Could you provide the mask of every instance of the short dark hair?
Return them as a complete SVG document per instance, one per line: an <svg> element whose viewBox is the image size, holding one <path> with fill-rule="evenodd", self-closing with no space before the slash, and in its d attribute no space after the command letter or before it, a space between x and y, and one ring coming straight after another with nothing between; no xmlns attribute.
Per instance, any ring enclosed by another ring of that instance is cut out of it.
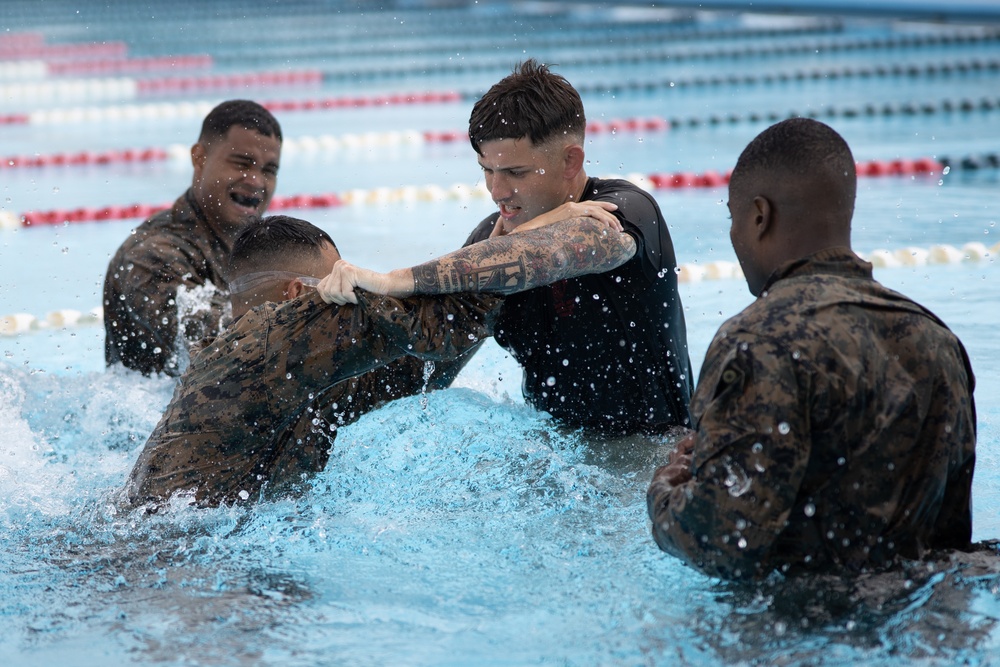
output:
<svg viewBox="0 0 1000 667"><path fill-rule="evenodd" d="M749 175L764 172L789 174L795 176L813 175L819 177L829 175L832 186L844 188L843 195L853 202L856 192L856 166L851 150L843 137L828 125L810 118L791 118L772 125L750 142L741 154L731 176L731 183L735 184L737 191Z"/></svg>
<svg viewBox="0 0 1000 667"><path fill-rule="evenodd" d="M469 121L469 136L473 149L482 156L480 144L495 140L529 138L534 145L542 144L557 135L575 135L582 141L585 133L586 121L583 105L578 92L563 76L552 73L547 66L530 58L514 68L514 72L492 86L486 94L474 104Z"/></svg>
<svg viewBox="0 0 1000 667"><path fill-rule="evenodd" d="M280 125L277 120L266 108L255 102L248 100L230 100L221 103L209 112L203 122L198 142L208 142L225 136L232 126L237 125L245 129L255 131L264 136L276 138L279 142L283 141Z"/></svg>
<svg viewBox="0 0 1000 667"><path fill-rule="evenodd" d="M273 215L262 219L254 217L245 225L235 240L229 259L229 272L230 280L246 273L281 264L282 259L305 252L319 259L324 242L336 248L335 243L327 232L306 221L283 215Z"/></svg>

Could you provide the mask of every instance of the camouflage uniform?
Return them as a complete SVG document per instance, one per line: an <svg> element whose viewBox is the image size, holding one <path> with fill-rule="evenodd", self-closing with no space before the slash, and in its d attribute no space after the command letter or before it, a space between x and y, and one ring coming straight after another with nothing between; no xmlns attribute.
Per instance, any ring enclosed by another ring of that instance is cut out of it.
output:
<svg viewBox="0 0 1000 667"><path fill-rule="evenodd" d="M973 398L974 378L963 345L934 314L873 280L871 267L846 248L834 248L786 265L772 276L758 300L722 326L709 348L691 406L696 425L690 481L673 487L664 480L652 482L647 497L654 538L661 548L710 575L729 578L760 577L775 568L866 570L890 564L897 555L914 559L935 548L969 548L971 536L971 485L975 460L976 417Z"/></svg>
<svg viewBox="0 0 1000 667"><path fill-rule="evenodd" d="M196 342L206 335L218 333L228 302L228 289L225 273L231 244L209 223L189 191L175 201L171 209L158 212L140 225L120 247L109 263L104 285L105 358L108 365L119 363L145 374L161 372L175 376L181 373L187 343ZM195 288L210 283L217 289L214 293L210 290L203 309L195 313L183 313L180 318L183 337L180 359L177 347L178 318L177 295L179 287Z"/></svg>
<svg viewBox="0 0 1000 667"><path fill-rule="evenodd" d="M139 456L126 487L131 503L157 502L180 490L192 490L199 506L257 499L264 490L285 490L326 465L337 425L349 423L389 399L418 392L425 383L422 361L404 359L408 355L427 360L449 360L467 354L491 334L499 298L489 296L465 295L400 299L360 294L358 307L327 305L314 292L306 297L257 307L230 325L218 339L209 340L182 377L169 406ZM447 385L458 371L453 367L445 377L432 381L431 387Z"/></svg>

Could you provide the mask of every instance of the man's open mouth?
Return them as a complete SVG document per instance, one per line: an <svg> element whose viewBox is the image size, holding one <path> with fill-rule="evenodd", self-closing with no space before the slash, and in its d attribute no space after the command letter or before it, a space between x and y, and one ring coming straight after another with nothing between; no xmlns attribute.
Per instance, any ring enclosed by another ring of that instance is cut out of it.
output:
<svg viewBox="0 0 1000 667"><path fill-rule="evenodd" d="M262 201L263 201L261 197L250 196L237 193L231 193L230 198L236 203L241 206L254 209L258 208Z"/></svg>

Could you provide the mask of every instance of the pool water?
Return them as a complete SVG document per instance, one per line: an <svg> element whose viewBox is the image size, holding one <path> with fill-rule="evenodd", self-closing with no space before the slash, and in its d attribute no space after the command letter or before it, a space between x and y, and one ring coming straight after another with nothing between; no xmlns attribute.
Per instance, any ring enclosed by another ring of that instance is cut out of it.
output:
<svg viewBox="0 0 1000 667"><path fill-rule="evenodd" d="M605 441L562 430L521 400L519 368L504 351L489 341L449 390L397 401L340 430L330 462L305 495L238 508L194 510L179 502L155 517L124 512L115 501L132 464L172 394L173 379L140 377L103 366L103 328L84 319L75 324L41 326L0 337L0 620L0 664L313 665L1000 664L1000 575L986 567L940 565L857 582L816 579L740 586L709 579L658 551L650 536L644 494L653 468L665 458L668 442L640 438ZM1000 72L980 64L1000 59L997 25L934 24L861 17L760 15L643 9L602 11L590 4L493 4L429 10L414 4L361 12L302 3L249 5L175 2L152 18L130 4L78 8L75 3L9 3L10 34L40 34L45 45L126 42L129 58L211 54L209 73L320 69L322 83L262 89L175 93L142 100L34 98L0 78L0 115L83 108L102 110L106 117L0 126L0 156L190 145L202 120L179 107L244 95L263 100L301 100L402 91L484 91L522 57L539 54L583 89L589 121L628 118L701 119L662 131L594 132L586 145L592 176L725 171L773 113L995 97ZM979 444L974 490L974 539L1000 538L1000 373L997 169L956 167L944 173L862 178L853 241L866 257L885 249L913 263L876 268L876 277L934 310L964 339L978 378ZM487 197L457 195L451 186L481 181L470 146L460 141L390 145L376 142L328 151L285 150L278 195L365 192L414 186L426 196L293 211L330 231L347 259L379 269L411 265L455 248L492 206ZM99 306L105 264L136 219L0 229L0 315L84 312ZM172 201L191 181L183 159L160 162L0 169L1 209L10 213ZM862 160L986 155L1000 151L998 109L828 117ZM463 130L471 107L471 98L434 104L278 112L288 145L323 135ZM724 188L656 189L681 263L702 268L732 261ZM752 300L741 279L706 279L682 283L692 362L698 368L716 328ZM978 243L991 252L946 263L920 262L924 250ZM110 121L106 110L119 104L162 103L158 112ZM844 69L901 65L900 75L845 76ZM825 71L826 77L763 81L763 73ZM791 47L810 42L850 45L813 52ZM758 77L755 82L725 80L736 74ZM978 38L912 40L921 35Z"/></svg>

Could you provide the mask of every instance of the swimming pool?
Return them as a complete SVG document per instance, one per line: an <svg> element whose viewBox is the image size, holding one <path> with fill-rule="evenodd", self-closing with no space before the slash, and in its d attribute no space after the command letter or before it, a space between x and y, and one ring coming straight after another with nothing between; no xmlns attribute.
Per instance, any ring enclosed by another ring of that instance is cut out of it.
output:
<svg viewBox="0 0 1000 667"><path fill-rule="evenodd" d="M712 581L659 552L649 536L643 494L659 454L657 444L634 439L607 444L560 431L520 399L520 372L504 351L489 343L450 390L398 401L341 430L330 464L305 497L242 509L188 510L147 518L119 512L113 499L172 392L170 379L145 379L103 368L103 329L87 320L99 297L108 258L137 220L116 219L0 229L0 317L21 312L23 328L0 339L0 521L6 537L0 556L0 660L5 664L516 665L529 664L995 664L1000 579L944 572L909 572L884 599L858 601L825 581L810 588L776 581L748 589ZM342 205L298 210L331 233L348 259L379 269L410 265L456 247L492 204L475 189L480 177L467 142L442 136L464 129L472 99L528 54L543 57L584 90L589 120L602 123L588 137L589 172L595 175L703 174L728 170L745 144L776 116L811 112L835 125L863 162L948 157L950 170L862 178L853 236L856 248L878 262L877 277L934 310L964 339L978 377L979 453L974 490L974 539L1000 537L1000 374L997 170L988 160L1000 150L996 25L967 26L831 16L799 17L522 4L354 12L305 3L256 6L228 1L172 3L154 21L126 3L109 10L66 2L6 4L18 49L57 62L104 61L102 73L59 73L63 88L27 88L30 66L1 70L0 131L2 156L117 155L76 165L4 166L2 210L16 214L164 204L188 186L191 171L173 147L192 143L205 105L239 94L284 103L277 113L287 139L278 190L280 196L336 194ZM741 279L715 277L732 261L723 188L656 188L688 281L682 284L692 361L697 368L718 325L752 299ZM213 88L209 76L279 71L322 73L282 83L244 77L236 88ZM162 148L165 158L125 160L122 150ZM449 91L404 104L388 95ZM171 69L156 59L189 56ZM131 85L123 79L166 81L175 83Z"/></svg>

